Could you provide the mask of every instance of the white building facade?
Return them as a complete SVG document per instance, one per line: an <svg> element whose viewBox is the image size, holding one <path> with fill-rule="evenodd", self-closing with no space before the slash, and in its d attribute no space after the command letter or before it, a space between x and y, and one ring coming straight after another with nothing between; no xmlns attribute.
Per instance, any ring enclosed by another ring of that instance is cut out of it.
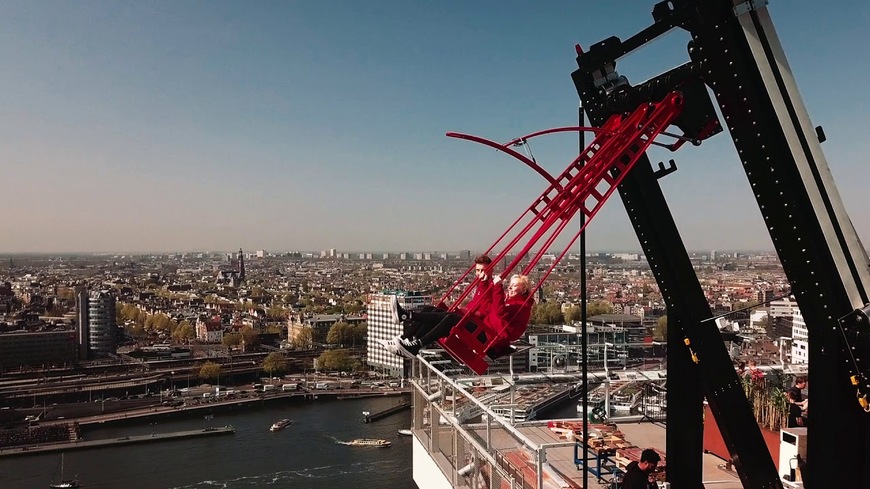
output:
<svg viewBox="0 0 870 489"><path fill-rule="evenodd" d="M805 321L799 308L794 306L792 316L792 331L791 362L794 364L809 364L808 352L808 333Z"/></svg>
<svg viewBox="0 0 870 489"><path fill-rule="evenodd" d="M410 311L417 310L426 305L432 305L432 296L412 291L385 291L369 295L368 312L368 327L367 332L368 340L367 363L391 376L400 377L404 376L405 358L387 351L377 344L376 340L390 340L403 332L403 326L392 318L390 302L393 296L397 297L400 305L405 309Z"/></svg>

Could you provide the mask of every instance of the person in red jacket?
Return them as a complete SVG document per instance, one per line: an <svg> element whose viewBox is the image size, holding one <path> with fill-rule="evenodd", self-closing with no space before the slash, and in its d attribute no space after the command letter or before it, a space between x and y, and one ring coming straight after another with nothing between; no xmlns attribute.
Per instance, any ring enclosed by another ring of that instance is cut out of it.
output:
<svg viewBox="0 0 870 489"><path fill-rule="evenodd" d="M502 278L497 275L490 281L484 279L483 293L476 293L469 306L472 316L465 327L472 331L476 329L475 325L482 325L484 330L482 343L493 339L489 352L503 352L509 347L511 342L519 338L526 331L534 301L529 295L531 289L528 277L520 275L513 275L506 293L500 283ZM415 337L398 336L393 344L397 353L412 358L425 346L449 335L452 328L460 322L466 311L451 312L443 311L432 311L421 313L410 313L409 318L416 327Z"/></svg>

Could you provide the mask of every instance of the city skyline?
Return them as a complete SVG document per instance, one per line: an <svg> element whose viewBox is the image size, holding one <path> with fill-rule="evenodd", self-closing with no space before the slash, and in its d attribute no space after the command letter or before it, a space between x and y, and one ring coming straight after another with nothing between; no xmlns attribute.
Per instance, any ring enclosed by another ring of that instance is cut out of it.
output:
<svg viewBox="0 0 870 489"><path fill-rule="evenodd" d="M372 3L216 3L203 10L193 3L123 3L51 4L9 1L0 6L0 54L8 69L0 81L0 135L3 159L0 253L156 253L235 249L322 250L343 243L358 251L486 249L546 186L540 178L503 155L443 136L456 130L502 141L543 128L576 124L577 96L569 74L576 68L574 44L588 45L613 35L625 38L651 23L652 1L637 1L638 8L583 2L535 5L514 1L495 4L456 2L420 5L395 1ZM870 215L859 212L867 204L862 184L870 172L863 160L868 152L867 97L858 81L870 75L870 64L859 47L867 44L870 4L841 0L820 11L817 4L804 0L768 5L813 124L823 126L828 140L822 146L859 236L870 242ZM660 181L688 250L773 250L772 245L728 134L720 134L697 148L650 152L652 162L674 158L680 170ZM686 33L675 31L655 45L626 57L617 68L635 83L686 60ZM587 229L588 250L640 250L619 198L613 198ZM533 142L534 157L551 173L560 172L577 152L576 140L568 135Z"/></svg>

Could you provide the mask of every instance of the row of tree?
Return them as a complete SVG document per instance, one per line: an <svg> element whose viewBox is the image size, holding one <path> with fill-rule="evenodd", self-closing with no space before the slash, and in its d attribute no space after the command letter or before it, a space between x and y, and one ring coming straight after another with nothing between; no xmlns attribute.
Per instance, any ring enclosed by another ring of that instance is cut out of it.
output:
<svg viewBox="0 0 870 489"><path fill-rule="evenodd" d="M355 371L363 369L363 362L348 349L334 349L323 352L317 359L318 369L326 371ZM289 367L289 360L282 352L273 352L264 358L260 366L262 370L268 373L270 377L277 374L279 375L287 372ZM200 367L198 373L199 378L206 381L218 381L223 373L222 364L206 360Z"/></svg>
<svg viewBox="0 0 870 489"><path fill-rule="evenodd" d="M578 306L572 306L567 308L563 311L562 305L557 302L546 302L542 303L536 303L533 307L530 322L532 324L569 324L581 320L581 308ZM613 310L613 305L607 301L592 301L587 304L587 319L602 314L611 314Z"/></svg>
<svg viewBox="0 0 870 489"><path fill-rule="evenodd" d="M273 352L266 356L260 366L262 370L268 373L270 377L276 374L281 374L287 372L289 365L289 360L283 353L277 352ZM222 364L210 361L206 361L199 367L198 377L203 380L210 381L219 380L223 372Z"/></svg>

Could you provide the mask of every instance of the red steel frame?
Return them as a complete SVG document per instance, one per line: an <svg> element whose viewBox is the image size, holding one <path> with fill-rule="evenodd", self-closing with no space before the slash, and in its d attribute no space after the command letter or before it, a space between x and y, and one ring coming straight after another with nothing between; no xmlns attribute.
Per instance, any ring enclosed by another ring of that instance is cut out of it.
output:
<svg viewBox="0 0 870 489"><path fill-rule="evenodd" d="M528 295L529 300L565 255L588 224L644 152L681 112L683 97L674 91L660 102L643 105L627 116L614 115L600 128L570 127L545 130L501 145L482 138L449 132L448 136L474 141L503 151L520 160L544 177L551 184L485 253L490 254L526 218L531 219L493 259L490 273L496 264L502 262L520 241L531 233L531 237L499 275L504 279L531 254L533 254L520 273L526 275L534 268L578 211L582 211L587 217L586 221ZM452 293L465 279L474 267L470 267L448 290L439 301L439 306L451 311L463 311L463 317L447 337L441 339L437 342L452 356L478 374L484 373L489 366L485 355L496 338L491 334L484 343L477 339L484 327L469 321L475 308L461 310L460 306L480 280L475 279L450 306L446 305ZM555 179L532 160L508 147L531 137L548 133L587 130L596 132L595 140ZM535 254L531 249L543 239L544 243Z"/></svg>

